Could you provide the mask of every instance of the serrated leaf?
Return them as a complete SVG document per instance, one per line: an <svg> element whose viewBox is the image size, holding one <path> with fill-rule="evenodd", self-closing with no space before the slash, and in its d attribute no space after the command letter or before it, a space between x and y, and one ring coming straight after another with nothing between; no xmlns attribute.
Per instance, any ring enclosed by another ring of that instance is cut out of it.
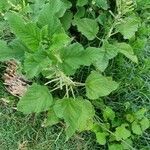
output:
<svg viewBox="0 0 150 150"><path fill-rule="evenodd" d="M86 18L82 18L84 19L75 19L74 21L74 25L76 25L78 29L78 31L82 33L83 35L87 37L88 40L92 40L95 39L97 34L99 30L99 27L96 21L97 20Z"/></svg>
<svg viewBox="0 0 150 150"><path fill-rule="evenodd" d="M95 111L92 105L89 101L85 100L82 100L79 102L82 107L82 112L78 121L78 131L80 131L80 132L85 130L89 130L92 129L93 125L93 118L95 114Z"/></svg>
<svg viewBox="0 0 150 150"><path fill-rule="evenodd" d="M20 59L18 60L22 59L22 58L24 55L24 50L19 48L14 49L13 47L9 47L6 43L5 41L1 41L0 39L0 61L4 61L12 59Z"/></svg>
<svg viewBox="0 0 150 150"><path fill-rule="evenodd" d="M125 140L131 136L131 132L127 129L126 128L127 125L125 124L120 125L122 126L117 127L115 133L114 133L117 141L120 141L121 139Z"/></svg>
<svg viewBox="0 0 150 150"><path fill-rule="evenodd" d="M104 132L97 132L96 134L96 138L97 142L101 145L105 145L106 143L106 138L107 134Z"/></svg>
<svg viewBox="0 0 150 150"><path fill-rule="evenodd" d="M104 72L107 67L108 67L109 61L105 56L105 52L103 50L102 54L99 55L101 56L100 59L95 62L94 65L96 69L102 72Z"/></svg>
<svg viewBox="0 0 150 150"><path fill-rule="evenodd" d="M85 50L82 46L82 45L78 43L73 43L75 44L69 45L69 46L64 48L60 50L60 57L61 61L59 62L59 66L67 75L71 75L75 73L76 69L78 69L81 65L88 66L92 64L95 60L96 58L97 60L98 52L98 51L94 49L90 48L90 47Z"/></svg>
<svg viewBox="0 0 150 150"><path fill-rule="evenodd" d="M18 37L25 43L28 48L34 51L36 51L38 48L40 44L41 39L40 30L37 26L36 23L34 23L30 22L32 23L28 23L25 25L24 32L23 29L21 34L21 31L19 34L18 32Z"/></svg>
<svg viewBox="0 0 150 150"><path fill-rule="evenodd" d="M21 29L25 27L25 22L22 17L22 16L16 13L12 13L14 12L6 14L5 18L9 21L8 22L12 29L14 33L19 33L23 30Z"/></svg>
<svg viewBox="0 0 150 150"><path fill-rule="evenodd" d="M56 14L61 8L61 4L57 3L59 4L54 4L54 7L51 3L51 6L49 3L45 5L41 11L38 18L38 24L41 28L47 25L48 25L48 27L49 35L52 36L56 31L59 32L62 30L62 26L60 22L60 21L56 15ZM57 1L53 1L54 3ZM49 15L50 14L52 15Z"/></svg>
<svg viewBox="0 0 150 150"><path fill-rule="evenodd" d="M56 115L52 107L48 112L48 116L47 117L44 121L43 125L44 127L51 126L55 125L56 124L60 121L58 117Z"/></svg>
<svg viewBox="0 0 150 150"><path fill-rule="evenodd" d="M41 37L40 34L40 30L37 26L36 23L31 23L33 22L29 23L25 24L25 23L21 16L15 13L10 13L6 15L8 16L7 17L9 24L11 27L16 36L30 49L33 51L37 50L39 46L40 42L41 39L39 38Z"/></svg>
<svg viewBox="0 0 150 150"><path fill-rule="evenodd" d="M132 38L135 34L135 33L138 29L139 25L139 18L138 18L134 15L130 15L132 16L125 17L119 25L118 24L116 28L117 30L117 31L121 33L124 37L124 39L128 39Z"/></svg>
<svg viewBox="0 0 150 150"><path fill-rule="evenodd" d="M62 5L60 9L57 13L58 14L56 14L59 18L63 16L67 9L71 8L72 4L70 1L66 0L61 0L62 4ZM57 6L58 1L60 2L60 0L57 0L55 2ZM50 0L52 1L54 0Z"/></svg>
<svg viewBox="0 0 150 150"><path fill-rule="evenodd" d="M34 4L32 4L30 5L32 9L32 14L33 12L35 18L36 17L39 15L40 11L45 5L46 0L41 0L43 1L39 0L34 0Z"/></svg>
<svg viewBox="0 0 150 150"><path fill-rule="evenodd" d="M81 7L87 4L88 2L88 0L77 0L77 6L80 6Z"/></svg>
<svg viewBox="0 0 150 150"><path fill-rule="evenodd" d="M53 50L51 51L56 51L60 49L65 47L70 44L72 39L66 34L64 33L55 33L57 34L53 34L51 41L50 51Z"/></svg>
<svg viewBox="0 0 150 150"><path fill-rule="evenodd" d="M35 83L30 87L29 87L26 93L25 94L20 100L17 105L17 109L25 114L36 113L38 113L49 110L49 109L53 102L53 99L51 94L46 86L42 86Z"/></svg>
<svg viewBox="0 0 150 150"><path fill-rule="evenodd" d="M144 131L150 127L150 120L148 118L144 117L140 122L140 123L142 130L143 131Z"/></svg>
<svg viewBox="0 0 150 150"><path fill-rule="evenodd" d="M132 131L133 133L138 135L142 135L142 130L140 124L138 122L134 121L132 124Z"/></svg>
<svg viewBox="0 0 150 150"><path fill-rule="evenodd" d="M23 56L22 54L22 58L24 56L24 52L30 52L30 51L23 42L18 39L16 39L12 40L9 44L9 46L12 50L13 48L13 51L17 50L22 52ZM21 59L21 54L20 57Z"/></svg>
<svg viewBox="0 0 150 150"><path fill-rule="evenodd" d="M81 65L91 66L90 65L97 61L100 57L99 49L98 49L94 47L87 47L85 51L84 51L82 56L83 58L83 62L85 62Z"/></svg>
<svg viewBox="0 0 150 150"><path fill-rule="evenodd" d="M54 106L54 110L58 118L59 117L60 119L64 119L67 125L66 133L67 137L67 140L74 134L76 130L80 129L80 126L82 130L85 129L85 130L87 129L88 121L94 115L93 113L91 114L89 113L92 112L93 112L93 108L91 104L87 100L79 99L65 98L61 100L57 100ZM88 114L90 114L90 115L89 117L85 116ZM86 109L86 107L88 108L90 109Z"/></svg>
<svg viewBox="0 0 150 150"><path fill-rule="evenodd" d="M42 42L45 41L43 40L49 36L48 25L46 25L42 27L40 31L41 35Z"/></svg>
<svg viewBox="0 0 150 150"><path fill-rule="evenodd" d="M83 63L81 59L82 57L82 53L84 50L84 48L82 47L83 46L77 43L76 43L74 44L73 44L67 47L60 50L60 54L61 62L59 63L59 67L66 73L64 74L70 75L74 74L76 70L77 69L79 68L82 63Z"/></svg>
<svg viewBox="0 0 150 150"><path fill-rule="evenodd" d="M103 111L103 116L106 121L108 120L108 119L113 121L115 117L115 113L110 107L106 107Z"/></svg>
<svg viewBox="0 0 150 150"><path fill-rule="evenodd" d="M102 72L106 69L109 63L109 60L113 58L118 54L118 50L116 46L112 44L109 44L106 40L103 44L102 48L99 49L99 57L95 63L94 64L95 67Z"/></svg>
<svg viewBox="0 0 150 150"><path fill-rule="evenodd" d="M41 73L43 69L51 65L51 60L49 59L44 51L39 51L33 54L27 53L25 55L24 65L24 69L26 73L26 75L28 78L32 78L38 75L40 74L38 73Z"/></svg>
<svg viewBox="0 0 150 150"><path fill-rule="evenodd" d="M116 43L115 45L118 49L118 51L127 57L127 58L136 63L138 63L138 59L136 55L135 55L133 50L131 46L129 44L125 43Z"/></svg>
<svg viewBox="0 0 150 150"><path fill-rule="evenodd" d="M54 108L54 110L58 118L59 117L60 119L64 119L65 123L66 121L67 127L66 131L67 139L71 137L75 132L77 128L77 123L79 119L81 112L81 106L79 106L78 102L72 99L68 99L66 98L62 100L59 100L55 103Z"/></svg>
<svg viewBox="0 0 150 150"><path fill-rule="evenodd" d="M100 8L104 8L102 9L107 10L109 7L107 0L94 0L92 1L96 3L95 4Z"/></svg>
<svg viewBox="0 0 150 150"><path fill-rule="evenodd" d="M39 15L38 21L38 25L39 23L40 27L42 27L46 25L48 25L49 29L49 34L51 35L57 31L57 33L63 30L62 27L62 26L59 19L58 18L63 16L67 9L71 7L71 2L70 2L66 0L50 0L49 3L46 4L41 11ZM49 15L50 14L52 15Z"/></svg>
<svg viewBox="0 0 150 150"><path fill-rule="evenodd" d="M62 18L60 18L62 24L66 32L71 26L71 25L73 17L73 13L71 11L67 11Z"/></svg>
<svg viewBox="0 0 150 150"><path fill-rule="evenodd" d="M109 95L110 93L118 88L118 83L114 81L109 77L106 77L97 72L93 71L88 77L86 80L85 85L86 83L86 96L90 99L98 99L100 97Z"/></svg>
<svg viewBox="0 0 150 150"><path fill-rule="evenodd" d="M47 12L44 14L49 14L47 13L52 14L50 15L54 17L56 14L56 17L62 17L64 15L65 11L71 7L71 2L70 2L66 0L54 0L56 1L52 0L48 0L50 1L44 6L42 11L45 11L44 10L45 9L46 9L45 12ZM40 13L42 14L44 12Z"/></svg>

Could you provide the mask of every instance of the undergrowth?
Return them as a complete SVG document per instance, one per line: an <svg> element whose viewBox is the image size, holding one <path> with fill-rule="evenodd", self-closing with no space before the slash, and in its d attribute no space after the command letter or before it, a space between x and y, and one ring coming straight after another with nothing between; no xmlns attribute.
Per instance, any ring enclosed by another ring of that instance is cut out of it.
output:
<svg viewBox="0 0 150 150"><path fill-rule="evenodd" d="M71 0L18 0L20 1L12 0L8 1L2 0L0 2L0 99L0 107L1 111L0 146L2 150L13 150L17 149L24 150L29 149L42 150L104 150L134 150L138 149L143 150L148 150L150 146L150 68L150 42L149 35L150 31L149 24L149 13L150 5L149 1L134 0L79 0L75 1ZM15 62L15 68L8 68L8 62ZM25 93L19 93L19 86L25 89ZM15 93L17 88L18 94Z"/></svg>

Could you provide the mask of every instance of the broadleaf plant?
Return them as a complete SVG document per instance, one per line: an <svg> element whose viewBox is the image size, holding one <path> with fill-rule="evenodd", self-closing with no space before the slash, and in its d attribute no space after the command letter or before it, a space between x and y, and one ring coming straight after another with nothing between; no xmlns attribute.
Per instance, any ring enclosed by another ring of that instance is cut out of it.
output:
<svg viewBox="0 0 150 150"><path fill-rule="evenodd" d="M17 110L26 114L30 114L34 113L38 114L44 112L48 116L44 119L43 126L51 126L61 122L65 123L66 140L69 140L76 132L80 132L87 130L94 132L98 142L101 146L107 144L108 150L119 149L123 149L126 145L129 150L133 148L129 141L131 141L133 135L140 135L150 126L150 122L144 112L139 119L136 113L130 113L130 110L125 110L125 119L120 119L118 115L111 106L105 106L105 100L111 95L115 95L120 87L120 81L116 81L115 75L110 76L107 70L116 58L121 57L129 62L138 65L138 59L135 52L133 43L137 41L135 37L141 34L142 22L142 17L138 16L138 8L143 1L137 0L137 5L131 0L74 0L48 0L40 1L40 0L23 3L20 1L13 2L1 0L0 3L0 14L2 18L8 25L9 31L12 36L11 40L0 39L0 61L4 62L12 59L20 63L20 68L21 72L26 78L30 80L27 90L22 97L19 97L19 101L17 105ZM97 120L97 115L100 119L100 121ZM140 35L137 39L141 39Z"/></svg>

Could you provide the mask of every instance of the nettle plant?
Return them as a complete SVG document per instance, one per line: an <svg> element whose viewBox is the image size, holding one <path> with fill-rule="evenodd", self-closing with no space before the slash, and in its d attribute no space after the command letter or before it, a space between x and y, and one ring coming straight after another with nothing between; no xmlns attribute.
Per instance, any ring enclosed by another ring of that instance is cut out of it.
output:
<svg viewBox="0 0 150 150"><path fill-rule="evenodd" d="M9 27L12 36L7 42L3 40L0 41L0 60L2 62L13 59L20 63L21 71L32 83L28 88L24 96L20 97L17 105L17 109L25 114L47 112L47 117L42 126L51 126L63 121L65 122L66 139L68 140L76 132L80 132L86 130L90 130L95 133L99 144L105 145L107 140L109 144L109 149L124 149L129 148L133 149L132 145L132 141L134 134L141 135L149 126L149 121L145 116L142 110L141 118L137 115L131 113L127 113L123 123L121 122L112 109L104 104L99 108L102 114L102 121L96 117L93 102L107 96L118 88L119 84L110 77L105 75L105 69L109 66L109 61L115 57L120 53L135 63L139 63L137 57L134 53L132 48L129 44L129 40L135 37L135 33L141 25L141 20L136 13L136 2L131 0L118 0L114 1L98 0L41 0L29 0L11 1L2 0L0 8L3 19Z"/></svg>

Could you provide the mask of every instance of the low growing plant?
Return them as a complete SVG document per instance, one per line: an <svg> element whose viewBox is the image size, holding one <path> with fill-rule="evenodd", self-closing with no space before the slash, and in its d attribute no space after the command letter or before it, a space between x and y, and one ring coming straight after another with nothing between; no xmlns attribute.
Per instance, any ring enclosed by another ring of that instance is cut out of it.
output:
<svg viewBox="0 0 150 150"><path fill-rule="evenodd" d="M0 42L0 61L3 62L14 59L19 65L19 71L31 82L23 96L19 97L19 101L17 105L17 110L26 114L46 112L47 116L42 126L51 126L61 122L65 122L66 141L77 132L81 132L85 130L89 130L95 133L98 143L102 145L107 144L110 150L118 149L134 149L132 143L136 135L141 135L150 125L149 119L144 114L148 111L144 108L135 113L130 109L124 109L125 115L121 118L114 112L110 106L106 106L102 99L112 93L117 93L120 83L114 80L113 77L107 76L105 73L106 68L110 65L110 61L118 55L123 55L133 63L138 64L138 59L134 52L133 48L139 41L144 46L147 40L149 29L147 19L147 15L150 4L149 1L118 0L114 1L100 0L36 0L21 0L17 1L13 0L8 1L0 0L0 7L2 22L8 26L11 37L7 40L3 37ZM145 14L140 15L142 10Z"/></svg>

